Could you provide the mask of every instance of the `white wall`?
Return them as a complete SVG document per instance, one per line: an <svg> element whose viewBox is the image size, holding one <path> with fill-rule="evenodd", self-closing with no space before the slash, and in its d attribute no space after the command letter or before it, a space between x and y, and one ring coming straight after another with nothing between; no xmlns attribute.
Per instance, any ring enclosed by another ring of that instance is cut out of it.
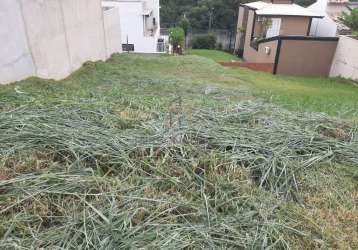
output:
<svg viewBox="0 0 358 250"><path fill-rule="evenodd" d="M141 2L124 2L119 4L119 11L121 19L121 24L120 29L121 27L122 37L123 43L126 43L128 38L129 44L135 44L135 50L138 50L142 43L141 41L144 36L143 22L143 18L141 14L143 10Z"/></svg>
<svg viewBox="0 0 358 250"><path fill-rule="evenodd" d="M127 37L129 44L134 44L135 52L142 53L155 53L157 50L157 41L160 35L160 29L159 0L116 0L111 1L107 0L102 2L102 5L106 7L118 7L120 18L120 26L122 42L123 44L127 44ZM153 10L153 16L157 19L158 28L153 36L148 36L145 32L143 14L145 10Z"/></svg>
<svg viewBox="0 0 358 250"><path fill-rule="evenodd" d="M97 0L61 0L64 17L64 24L66 32L71 65L72 70L75 70L82 66L83 62L89 61L106 60L106 44L101 1Z"/></svg>
<svg viewBox="0 0 358 250"><path fill-rule="evenodd" d="M337 34L337 25L329 16L327 12L328 0L318 0L317 2L306 8L320 15L324 16L324 19L314 18L312 21L311 29L310 34L311 36L332 37L336 36Z"/></svg>
<svg viewBox="0 0 358 250"><path fill-rule="evenodd" d="M160 4L159 0L146 0L145 3L147 8L153 10L153 15L156 19L157 24L158 26L158 30L157 28L156 33L157 34L153 35L157 37L160 36Z"/></svg>
<svg viewBox="0 0 358 250"><path fill-rule="evenodd" d="M121 31L118 27L120 27L120 19L119 12L117 8L112 8L112 9L104 11L104 21L106 40L107 55L108 57L114 53L118 53L122 52L122 48Z"/></svg>
<svg viewBox="0 0 358 250"><path fill-rule="evenodd" d="M335 56L334 57L330 74L331 77L337 77L339 76L355 80L358 80L358 40L345 36L340 36Z"/></svg>
<svg viewBox="0 0 358 250"><path fill-rule="evenodd" d="M13 0L0 0L0 83L8 83L34 75L35 70L30 51L27 42L24 24L19 3Z"/></svg>
<svg viewBox="0 0 358 250"><path fill-rule="evenodd" d="M119 22L119 17L114 13L106 14L106 23L104 19L104 14L102 9L101 0L0 0L0 83L7 83L24 79L30 76L38 76L43 78L60 79L64 78L82 66L84 62L89 61L106 60L112 53L121 51L121 40L119 32L113 32L113 23Z"/></svg>
<svg viewBox="0 0 358 250"><path fill-rule="evenodd" d="M22 6L24 21L29 39L29 46L31 49L36 70L36 77L60 79L71 73L71 65L69 59L64 23L64 19L61 5L61 1L53 0L42 1L38 0L20 0Z"/></svg>

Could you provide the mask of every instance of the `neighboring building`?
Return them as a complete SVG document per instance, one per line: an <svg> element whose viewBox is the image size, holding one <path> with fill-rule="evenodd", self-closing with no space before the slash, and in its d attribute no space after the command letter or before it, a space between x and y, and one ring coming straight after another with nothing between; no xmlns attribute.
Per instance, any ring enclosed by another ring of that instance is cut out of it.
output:
<svg viewBox="0 0 358 250"><path fill-rule="evenodd" d="M37 0L0 0L0 84L6 84L33 76L58 80L66 77L79 68L88 61L106 60L112 53L121 52L121 41L120 34L112 28L119 25L118 12L102 11L101 0L53 0L49 1Z"/></svg>
<svg viewBox="0 0 358 250"><path fill-rule="evenodd" d="M292 3L291 1L278 0L274 0L269 2L256 2L240 5L238 21L238 32L236 46L236 50L242 54L245 63L250 64L257 64L262 68L263 65L271 72L275 74L301 75L320 76L328 76L329 74L332 61L337 45L338 37L318 37L310 36L311 31L311 27L313 20L323 18L324 16Z"/></svg>
<svg viewBox="0 0 358 250"><path fill-rule="evenodd" d="M328 4L329 0L318 0L318 1L307 8L308 9L317 13L323 16L323 18L321 19L316 19L312 21L312 23L310 35L315 36L328 36L328 37L332 36L332 37L337 35L338 33L338 26L336 22L332 17L332 16L328 11Z"/></svg>
<svg viewBox="0 0 358 250"><path fill-rule="evenodd" d="M351 2L348 0L327 0L328 4L327 5L326 11L330 17L334 20L338 20L342 15L342 13L347 13L348 15L351 11L353 9L357 7L358 7L358 2Z"/></svg>
<svg viewBox="0 0 358 250"><path fill-rule="evenodd" d="M120 20L121 26L119 27L121 31L122 43L123 51L131 51L141 53L151 53L162 52L164 51L163 40L160 36L160 11L159 0L103 0L102 5L105 7L118 7L120 15Z"/></svg>
<svg viewBox="0 0 358 250"><path fill-rule="evenodd" d="M351 33L350 28L345 25L339 20L343 13L350 14L351 10L358 6L358 2L350 2L347 0L318 0L317 2L308 7L309 10L314 11L325 17L323 19L319 19L313 20L312 24L311 35L316 36L335 36L340 34L347 35Z"/></svg>

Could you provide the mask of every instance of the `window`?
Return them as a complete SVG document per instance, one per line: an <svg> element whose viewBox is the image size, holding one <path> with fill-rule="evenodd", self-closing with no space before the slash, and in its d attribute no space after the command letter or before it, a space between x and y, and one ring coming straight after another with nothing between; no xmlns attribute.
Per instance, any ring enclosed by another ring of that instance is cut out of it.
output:
<svg viewBox="0 0 358 250"><path fill-rule="evenodd" d="M268 28L266 34L266 38L268 38L278 36L280 35L281 22L281 18L271 18L271 24Z"/></svg>
<svg viewBox="0 0 358 250"><path fill-rule="evenodd" d="M122 44L122 50L125 51L134 51L134 44Z"/></svg>

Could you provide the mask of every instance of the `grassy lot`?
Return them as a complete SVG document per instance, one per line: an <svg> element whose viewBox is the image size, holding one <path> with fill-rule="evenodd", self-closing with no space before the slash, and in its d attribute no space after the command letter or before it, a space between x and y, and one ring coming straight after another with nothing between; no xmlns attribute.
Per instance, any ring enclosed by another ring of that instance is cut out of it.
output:
<svg viewBox="0 0 358 250"><path fill-rule="evenodd" d="M115 56L107 62L89 63L70 77L62 81L42 80L34 78L0 88L0 249L9 249L250 249L358 249L358 212L357 208L358 148L357 125L354 121L357 102L356 87L345 81L308 78L277 77L241 69L227 69L206 58L195 56L174 57L164 56L156 57L123 54ZM348 120L315 113L301 113L302 110L325 112L331 114L343 114Z"/></svg>
<svg viewBox="0 0 358 250"><path fill-rule="evenodd" d="M213 60L217 62L221 62L232 61L232 60L236 61L240 61L240 58L229 53L222 51L215 50L197 49L188 49L186 52L186 54L191 55L195 55L207 58Z"/></svg>
<svg viewBox="0 0 358 250"><path fill-rule="evenodd" d="M349 80L335 78L303 77L275 76L270 74L262 73L244 69L232 69L231 72L236 75L241 84L249 84L254 91L254 94L271 100L276 103L282 105L291 110L321 112L326 113L330 115L348 118L354 118L358 117L358 84Z"/></svg>
<svg viewBox="0 0 358 250"><path fill-rule="evenodd" d="M286 108L293 110L312 112L323 112L333 116L348 118L353 118L358 117L358 90L357 83L352 81L338 78L328 79L329 78L276 76L269 74L244 69L230 69L225 72L226 77L236 78L230 80L230 84L237 86L247 86L251 91L253 95L265 98L275 103L282 105ZM213 50L188 50L188 55L195 55L217 61L225 61L238 60L238 58L225 52Z"/></svg>

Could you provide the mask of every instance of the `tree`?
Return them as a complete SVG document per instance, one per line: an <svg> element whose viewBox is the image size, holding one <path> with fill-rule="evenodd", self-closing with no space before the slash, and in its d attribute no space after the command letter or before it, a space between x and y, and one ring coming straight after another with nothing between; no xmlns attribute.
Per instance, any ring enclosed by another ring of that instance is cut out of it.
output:
<svg viewBox="0 0 358 250"><path fill-rule="evenodd" d="M343 14L341 18L340 18L343 23L349 27L354 31L358 31L358 8L354 8L350 14L344 13Z"/></svg>
<svg viewBox="0 0 358 250"><path fill-rule="evenodd" d="M174 27L176 28L171 28L169 31L169 41L173 48L172 50L173 53L182 54L182 48L184 47L185 35L183 28L179 27Z"/></svg>
<svg viewBox="0 0 358 250"><path fill-rule="evenodd" d="M161 0L161 26L166 27L174 26L177 22L178 24L185 13L191 25L191 29L197 30L220 29L235 28L237 20L238 8L240 2L247 2L246 0L242 1L238 0Z"/></svg>
<svg viewBox="0 0 358 250"><path fill-rule="evenodd" d="M305 7L309 6L316 2L316 0L295 0L294 2L297 4L302 6Z"/></svg>
<svg viewBox="0 0 358 250"><path fill-rule="evenodd" d="M187 45L187 36L191 26L190 22L186 16L185 14L180 21L179 23L179 27L180 27L184 30L185 40L185 48Z"/></svg>
<svg viewBox="0 0 358 250"><path fill-rule="evenodd" d="M258 0L161 0L161 27L173 27L180 23L183 16L185 13L192 30L197 31L209 31L212 29L224 29L229 31L234 34L236 31L239 4L256 1ZM295 0L296 3L303 6L307 6L315 2L315 0Z"/></svg>

